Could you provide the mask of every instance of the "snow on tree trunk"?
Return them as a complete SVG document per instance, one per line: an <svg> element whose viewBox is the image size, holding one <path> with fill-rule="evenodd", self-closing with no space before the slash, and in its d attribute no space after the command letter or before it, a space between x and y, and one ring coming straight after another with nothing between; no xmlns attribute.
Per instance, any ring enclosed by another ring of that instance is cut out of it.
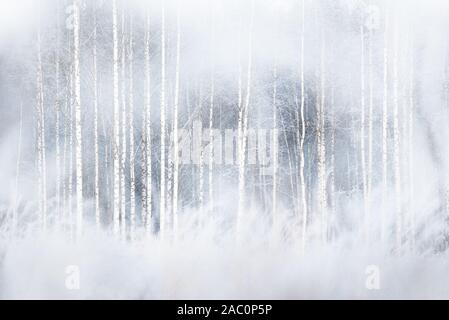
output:
<svg viewBox="0 0 449 320"><path fill-rule="evenodd" d="M74 51L74 98L75 120L75 135L76 141L75 145L76 173L76 200L77 204L76 219L76 234L77 238L81 237L83 224L83 174L82 151L82 134L80 90L80 63L79 59L80 55L80 15L79 0L74 0L74 24L73 29Z"/></svg>
<svg viewBox="0 0 449 320"><path fill-rule="evenodd" d="M74 136L73 132L74 100L74 86L73 63L70 67L69 84L70 90L69 122L69 167L68 190L68 194L69 200L68 198L69 215L68 219L70 239L73 239L73 146Z"/></svg>
<svg viewBox="0 0 449 320"><path fill-rule="evenodd" d="M17 227L18 217L18 207L20 198L19 195L19 189L20 167L21 162L22 142L23 120L23 102L21 102L20 107L20 116L19 129L17 149L16 175L15 179L14 194L14 200L12 216L12 230L15 235Z"/></svg>
<svg viewBox="0 0 449 320"><path fill-rule="evenodd" d="M144 138L144 145L145 151L143 167L144 167L144 174L143 181L145 181L144 186L144 196L143 200L145 212L145 226L148 233L152 232L152 173L151 130L151 105L150 60L150 15L147 11L145 34L145 94L144 123L144 128L143 132Z"/></svg>
<svg viewBox="0 0 449 320"><path fill-rule="evenodd" d="M317 124L318 170L318 203L319 213L320 235L323 242L327 241L327 223L328 225L327 216L327 202L326 179L326 150L325 127L324 128L325 120L325 80L326 82L325 73L325 44L324 31L323 29L321 40L320 68L319 97L317 97Z"/></svg>
<svg viewBox="0 0 449 320"><path fill-rule="evenodd" d="M361 218L362 223L363 233L366 237L367 229L366 219L367 213L367 181L366 148L366 104L365 67L365 33L364 26L362 21L360 28L361 57L361 112L360 119L361 117L360 128L360 159L361 163L362 185L363 206L362 219Z"/></svg>
<svg viewBox="0 0 449 320"><path fill-rule="evenodd" d="M113 227L113 231L116 236L119 232L120 224L120 211L121 207L120 190L120 116L119 93L119 84L118 65L119 61L118 52L118 36L117 13L117 0L112 0L113 31L113 97L114 119L114 139L113 150L114 190Z"/></svg>
<svg viewBox="0 0 449 320"><path fill-rule="evenodd" d="M126 41L125 18L125 10L123 2L121 12L121 86L121 133L120 170L121 209L120 212L120 237L125 240L126 234L126 224L127 204L126 171L127 149L127 124L126 87Z"/></svg>
<svg viewBox="0 0 449 320"><path fill-rule="evenodd" d="M273 72L273 77L272 100L272 125L273 129L272 134L272 146L273 150L272 153L273 157L272 162L273 169L272 186L272 211L271 209L273 229L275 232L278 231L279 223L278 219L277 206L277 195L278 167L278 147L277 124L277 83L278 79L277 70L277 57L275 57Z"/></svg>
<svg viewBox="0 0 449 320"><path fill-rule="evenodd" d="M210 45L211 47L210 52L211 56L210 75L210 90L209 113L209 140L208 179L208 197L209 213L213 213L214 205L213 164L214 154L214 140L213 129L214 111L215 81L214 74L215 70L214 61L215 29L215 22L214 20L215 16L212 8L211 18Z"/></svg>
<svg viewBox="0 0 449 320"><path fill-rule="evenodd" d="M204 150L202 142L202 130L199 136L200 140L197 146L199 148L198 153L199 151L199 178L198 176L199 184L198 190L199 202L199 210L202 216L203 212L204 214L203 208L204 210ZM200 79L199 82L198 106L199 113L198 120L202 126L202 116L201 116L203 108L202 106L203 102L203 93L202 82ZM203 218L205 217L200 217Z"/></svg>
<svg viewBox="0 0 449 320"><path fill-rule="evenodd" d="M94 113L94 172L94 187L95 209L95 219L96 227L99 228L100 226L100 203L99 180L99 151L98 128L98 97L97 74L97 25L96 10L95 7L93 13L94 17L93 44L93 89L94 97L93 95Z"/></svg>
<svg viewBox="0 0 449 320"><path fill-rule="evenodd" d="M368 35L368 69L369 91L368 122L368 148L367 171L367 176L366 183L367 181L366 192L366 208L367 208L365 220L366 235L368 242L370 236L371 214L371 195L373 175L373 116L374 100L374 96L373 63L373 55L372 51L373 43L373 32L370 28Z"/></svg>
<svg viewBox="0 0 449 320"><path fill-rule="evenodd" d="M162 3L161 18L161 82L160 105L160 129L161 133L160 142L160 189L160 234L163 239L165 233L166 221L166 152L166 128L165 85L165 74L166 70L165 61L166 60L165 53L166 40L165 39L165 2Z"/></svg>
<svg viewBox="0 0 449 320"><path fill-rule="evenodd" d="M415 170L414 165L414 122L415 116L414 114L415 110L414 87L414 60L413 45L414 43L412 38L410 46L410 57L409 88L409 92L408 129L408 160L409 190L410 226L411 250L414 251L415 249L415 235L416 231L415 212L415 207L414 203L415 198L414 185L414 174Z"/></svg>
<svg viewBox="0 0 449 320"><path fill-rule="evenodd" d="M135 144L134 139L134 105L133 82L133 52L134 48L133 39L133 19L131 15L130 19L129 32L129 52L128 56L129 64L129 154L130 188L130 237L132 241L134 238L136 219L135 194L136 187L135 182L136 182L135 175L135 152L134 148Z"/></svg>
<svg viewBox="0 0 449 320"><path fill-rule="evenodd" d="M300 113L301 121L298 127L298 136L300 137L299 144L299 163L300 187L301 195L300 193L301 205L301 216L302 224L301 231L302 247L303 253L306 247L307 233L307 208L306 185L304 173L305 161L305 153L304 146L306 129L305 114L305 84L304 61L305 30L305 0L303 0L301 13L302 17L301 21L302 27L301 25L300 54L300 75L301 97Z"/></svg>
<svg viewBox="0 0 449 320"><path fill-rule="evenodd" d="M389 13L387 8L385 13L384 36L383 59L383 96L382 119L382 204L381 213L380 232L381 240L384 241L386 234L385 226L387 198L388 178L388 70L388 39Z"/></svg>
<svg viewBox="0 0 449 320"><path fill-rule="evenodd" d="M398 252L401 250L402 242L402 206L401 201L402 197L401 192L401 179L400 156L400 135L399 112L399 89L398 66L398 45L399 40L398 27L396 22L394 33L394 45L393 68L393 163L394 179L395 191L396 235L396 248Z"/></svg>
<svg viewBox="0 0 449 320"><path fill-rule="evenodd" d="M45 139L45 113L44 104L43 71L42 61L41 42L41 38L40 15L37 35L37 64L38 62L37 70L37 102L36 106L37 110L37 145L38 157L37 161L38 165L38 175L39 197L39 211L40 227L45 231L47 227L47 196L46 173L46 154Z"/></svg>
<svg viewBox="0 0 449 320"><path fill-rule="evenodd" d="M247 136L248 115L248 111L250 103L251 91L252 58L253 24L254 26L254 0L251 1L250 16L248 38L248 48L246 86L246 96L244 102L242 101L241 84L241 71L239 71L239 103L238 132L238 164L239 168L238 183L238 194L239 198L238 202L237 223L237 237L240 237L241 222L243 213L245 209L245 172Z"/></svg>
<svg viewBox="0 0 449 320"><path fill-rule="evenodd" d="M173 200L172 198L173 203L172 207L173 213L173 229L175 240L178 235L178 206L179 172L179 138L178 127L179 97L180 57L180 43L181 39L180 30L180 11L179 6L177 10L176 23L176 60L175 83L175 96L174 100L173 123Z"/></svg>
<svg viewBox="0 0 449 320"><path fill-rule="evenodd" d="M55 146L56 176L56 208L59 221L60 220L61 202L60 198L61 192L61 166L60 143L60 83L59 81L60 75L60 17L59 3L58 1L56 8L57 21L56 26L56 44L55 67L55 120Z"/></svg>

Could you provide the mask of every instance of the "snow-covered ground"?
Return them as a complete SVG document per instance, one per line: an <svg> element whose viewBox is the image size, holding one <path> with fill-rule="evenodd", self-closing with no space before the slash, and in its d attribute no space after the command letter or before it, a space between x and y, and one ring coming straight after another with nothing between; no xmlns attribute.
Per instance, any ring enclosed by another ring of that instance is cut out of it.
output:
<svg viewBox="0 0 449 320"><path fill-rule="evenodd" d="M5 299L348 299L445 299L449 298L448 274L449 258L446 254L435 255L431 254L423 255L404 254L400 256L385 252L379 247L354 246L350 248L336 245L310 247L304 255L299 247L292 244L259 241L248 239L238 245L231 237L224 241L214 241L215 235L206 232L171 242L148 238L132 243L124 242L104 233L99 234L91 230L79 242L68 241L66 234L54 232L46 235L2 242L0 264L0 298Z"/></svg>

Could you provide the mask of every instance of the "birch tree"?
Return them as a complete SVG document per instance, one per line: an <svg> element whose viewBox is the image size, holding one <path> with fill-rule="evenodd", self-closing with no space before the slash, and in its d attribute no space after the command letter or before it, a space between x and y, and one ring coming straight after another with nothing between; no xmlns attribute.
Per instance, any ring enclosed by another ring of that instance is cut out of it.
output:
<svg viewBox="0 0 449 320"><path fill-rule="evenodd" d="M151 130L151 105L150 60L150 15L147 11L146 17L145 40L145 97L144 120L144 146L145 150L144 165L144 175L143 179L145 182L144 197L143 201L145 209L145 224L147 232L151 232L152 218L152 175Z"/></svg>
<svg viewBox="0 0 449 320"><path fill-rule="evenodd" d="M93 19L94 26L93 35L93 47L92 51L93 61L93 88L94 122L94 183L95 212L95 219L96 227L99 228L100 226L100 205L99 182L99 152L98 129L98 97L97 74L97 16L96 9L94 6Z"/></svg>
<svg viewBox="0 0 449 320"><path fill-rule="evenodd" d="M301 94L300 117L300 124L298 124L299 150L299 161L300 189L301 193L299 198L301 199L302 219L302 250L305 251L307 232L307 204L305 180L304 172L305 162L305 153L304 146L306 129L305 114L305 86L304 63L305 30L305 0L302 1L301 20L300 57L300 78Z"/></svg>
<svg viewBox="0 0 449 320"><path fill-rule="evenodd" d="M74 159L73 152L74 132L73 128L74 110L74 83L73 62L70 67L69 82L69 88L70 86L69 95L69 155L69 166L68 189L68 193L69 219L68 221L69 225L69 229L70 239L73 239L73 157Z"/></svg>
<svg viewBox="0 0 449 320"><path fill-rule="evenodd" d="M128 100L129 108L129 150L130 158L129 156L130 194L130 232L131 240L134 240L136 218L135 195L136 186L135 171L135 152L134 147L135 143L134 138L134 105L133 82L133 62L134 47L133 38L133 19L130 15L129 30L129 51L128 55L129 69L129 102Z"/></svg>
<svg viewBox="0 0 449 320"><path fill-rule="evenodd" d="M396 228L396 247L399 252L401 250L402 240L402 230L401 189L401 179L400 156L400 146L399 107L399 90L398 67L398 26L396 21L394 31L394 45L393 68L393 164L395 187Z"/></svg>
<svg viewBox="0 0 449 320"><path fill-rule="evenodd" d="M79 59L80 53L80 13L79 0L74 0L74 24L73 29L74 51L74 98L75 120L75 135L76 141L75 148L76 170L76 193L77 204L76 227L76 234L78 238L82 235L83 213L83 180L82 147L82 134L80 88L80 63Z"/></svg>
<svg viewBox="0 0 449 320"><path fill-rule="evenodd" d="M60 16L59 3L58 1L56 8L57 23L56 24L56 41L55 64L55 117L55 142L56 180L56 206L58 215L60 214L60 210L61 206L60 202L61 188L61 171L60 138L60 30Z"/></svg>
<svg viewBox="0 0 449 320"><path fill-rule="evenodd" d="M325 41L324 30L322 30L320 56L320 78L319 97L317 97L317 124L318 170L318 202L320 221L321 237L323 241L327 241L327 223L328 225L327 216L328 215L327 208L326 175L326 151L325 128L324 126L325 122L325 73Z"/></svg>
<svg viewBox="0 0 449 320"><path fill-rule="evenodd" d="M361 110L360 119L361 119L360 126L360 154L361 170L362 180L363 212L362 216L363 226L363 230L366 236L367 228L366 220L367 212L367 181L366 158L366 88L365 81L366 77L365 70L365 33L364 26L362 21L360 25L360 34L361 56L361 63L360 67L361 69L361 107L360 105Z"/></svg>
<svg viewBox="0 0 449 320"><path fill-rule="evenodd" d="M178 230L178 199L179 177L179 140L178 125L179 99L180 55L180 44L181 40L180 29L180 8L179 10L180 3L178 3L178 7L176 15L176 59L175 82L175 96L174 100L173 123L173 203L172 207L173 213L173 222L174 234L177 238Z"/></svg>
<svg viewBox="0 0 449 320"><path fill-rule="evenodd" d="M414 187L415 183L414 174L415 170L414 165L414 137L415 139L414 130L415 113L414 82L415 71L414 60L414 45L413 34L411 31L411 38L409 46L410 54L409 63L410 67L409 74L409 95L408 126L408 165L409 187L409 202L410 226L411 250L414 251L415 249L415 236L416 232L415 209L415 196Z"/></svg>
<svg viewBox="0 0 449 320"><path fill-rule="evenodd" d="M277 128L278 124L277 96L278 84L278 57L277 44L275 41L274 50L274 57L272 75L273 79L272 86L272 94L271 98L272 102L272 133L271 137L272 159L273 176L272 177L272 205L271 210L272 226L273 232L277 232L279 227L279 220L277 211L278 173L278 155L279 151L278 144ZM275 9L275 34L276 38L279 37L279 14L279 4Z"/></svg>
<svg viewBox="0 0 449 320"><path fill-rule="evenodd" d="M19 188L20 166L21 162L22 142L23 120L23 102L21 102L20 107L20 116L19 129L17 149L16 175L15 179L14 194L14 200L12 216L12 229L14 233L16 232L18 219L18 207L20 198L19 195Z"/></svg>
<svg viewBox="0 0 449 320"><path fill-rule="evenodd" d="M368 159L367 159L366 198L367 203L366 205L367 211L364 213L366 214L365 221L367 231L367 240L369 240L369 232L370 228L369 227L371 223L370 219L371 211L371 192L372 188L373 168L373 116L374 100L374 96L373 63L373 31L371 27L368 33L368 73L369 87L369 91L368 122Z"/></svg>
<svg viewBox="0 0 449 320"><path fill-rule="evenodd" d="M388 181L388 92L388 77L389 73L388 62L388 42L389 20L389 12L387 7L386 9L384 27L384 33L383 62L383 97L382 120L382 199L381 222L381 240L385 240L385 222Z"/></svg>
<svg viewBox="0 0 449 320"><path fill-rule="evenodd" d="M119 232L120 222L120 211L121 207L120 198L120 114L119 95L118 62L118 41L117 8L117 0L112 0L113 35L113 96L114 118L114 142L113 146L114 148L113 152L114 182L114 197L113 220L113 231L116 236Z"/></svg>
<svg viewBox="0 0 449 320"><path fill-rule="evenodd" d="M37 110L37 131L38 171L39 201L40 225L44 232L47 227L47 195L46 172L46 157L45 134L45 121L44 98L43 75L41 43L40 11L39 16L37 36L37 64L38 62L37 71L37 102L36 106Z"/></svg>
<svg viewBox="0 0 449 320"><path fill-rule="evenodd" d="M160 105L160 128L161 132L160 143L160 189L160 231L161 237L164 237L166 220L166 211L165 213L166 205L166 175L165 171L166 167L166 132L165 89L165 72L166 68L165 63L165 45L166 47L165 38L165 2L162 3L161 18L161 82Z"/></svg>
<svg viewBox="0 0 449 320"><path fill-rule="evenodd" d="M241 77L239 74L239 105L238 128L238 157L239 167L238 190L239 194L237 222L237 236L239 237L239 231L245 204L245 169L246 156L247 134L248 112L250 103L251 91L252 58L252 43L254 19L254 0L251 1L249 29L248 36L248 50L246 84L246 94L244 104L243 104L241 92Z"/></svg>
<svg viewBox="0 0 449 320"><path fill-rule="evenodd" d="M214 118L214 103L215 93L214 64L214 58L215 50L214 52L215 26L215 20L214 10L212 7L211 20L211 30L210 35L211 55L210 88L209 115L209 144L208 175L208 187L209 209L209 213L212 213L214 206L214 201L213 194L214 196L213 173L214 146L213 122Z"/></svg>
<svg viewBox="0 0 449 320"><path fill-rule="evenodd" d="M124 3L122 3L121 14L121 70L121 132L120 169L120 179L121 201L120 224L120 235L123 240L126 236L126 198L127 194L126 181L126 171L127 149L127 124L126 87L126 69L127 65L126 56L126 47L127 45L126 40L125 17L125 12Z"/></svg>

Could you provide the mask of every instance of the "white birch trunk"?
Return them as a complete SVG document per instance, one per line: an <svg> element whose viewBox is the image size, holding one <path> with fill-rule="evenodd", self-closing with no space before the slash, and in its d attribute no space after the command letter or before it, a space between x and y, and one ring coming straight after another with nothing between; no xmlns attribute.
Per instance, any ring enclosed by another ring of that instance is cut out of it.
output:
<svg viewBox="0 0 449 320"><path fill-rule="evenodd" d="M213 185L213 168L214 148L213 137L213 133L214 101L214 94L215 89L214 78L214 72L212 69L210 88L210 95L209 118L209 143L210 149L209 147L208 172L208 187L209 209L209 213L212 213L214 206L213 196L214 192Z"/></svg>
<svg viewBox="0 0 449 320"><path fill-rule="evenodd" d="M372 55L373 37L373 31L369 29L368 48L368 68L369 90L368 122L368 157L367 161L366 198L367 203L366 205L367 211L365 212L366 216L365 221L367 234L366 235L368 242L370 237L371 213L371 198L373 167L372 168L373 156L373 118L374 96L373 88L374 84L373 77L373 59Z"/></svg>
<svg viewBox="0 0 449 320"><path fill-rule="evenodd" d="M414 103L415 105L414 96L414 59L413 46L414 42L411 39L410 50L410 63L409 86L409 101L408 130L408 157L409 165L408 169L409 179L409 190L410 226L411 250L414 251L415 249L415 242L416 224L415 220L414 193L414 146L413 142L414 140L414 114L415 110Z"/></svg>
<svg viewBox="0 0 449 320"><path fill-rule="evenodd" d="M334 230L330 224L334 222L336 219L337 201L337 197L335 187L335 176L336 172L335 157L335 143L336 121L336 117L335 94L335 86L332 85L331 90L331 100L330 104L331 114L331 129L330 164L331 167L330 172L330 186L331 192L330 190L331 196L331 212L328 227L329 236L332 237L331 231Z"/></svg>
<svg viewBox="0 0 449 320"><path fill-rule="evenodd" d="M210 86L210 93L209 116L209 144L208 175L208 199L209 213L213 212L214 205L214 201L213 194L214 196L213 179L213 165L214 153L213 130L214 122L213 124L214 112L214 107L215 85L214 72L215 64L214 58L215 50L214 52L215 37L214 20L215 16L212 7L211 20L211 31L210 35L211 55L211 63Z"/></svg>
<svg viewBox="0 0 449 320"><path fill-rule="evenodd" d="M180 43L181 39L180 32L180 11L178 6L177 12L176 23L176 60L175 83L175 97L174 101L173 122L173 203L172 207L173 211L173 229L175 240L178 235L178 208L179 168L179 154L178 119L179 97L180 57Z"/></svg>
<svg viewBox="0 0 449 320"><path fill-rule="evenodd" d="M367 184L366 161L366 109L366 101L365 70L365 33L363 24L363 20L360 26L361 55L361 106L360 139L360 159L361 163L362 185L363 207L362 221L364 236L366 236L367 230L367 219L366 221L367 213Z"/></svg>
<svg viewBox="0 0 449 320"><path fill-rule="evenodd" d="M113 31L113 97L114 119L114 139L113 150L114 188L113 228L113 232L116 236L119 232L120 226L120 211L121 207L120 190L120 116L119 93L118 64L118 37L117 14L117 0L112 0Z"/></svg>
<svg viewBox="0 0 449 320"><path fill-rule="evenodd" d="M251 1L250 18L248 41L248 49L246 95L244 105L241 96L241 76L239 76L239 103L238 136L238 153L239 169L238 190L239 194L237 220L237 237L240 237L241 222L243 213L245 209L245 171L247 136L248 109L250 104L251 90L252 59L252 43L254 19L254 0Z"/></svg>
<svg viewBox="0 0 449 320"><path fill-rule="evenodd" d="M98 96L97 73L97 27L96 8L94 8L94 19L93 42L93 76L94 110L94 175L94 187L95 209L95 223L97 228L101 227L100 226L100 206L99 183L99 152L98 129Z"/></svg>
<svg viewBox="0 0 449 320"><path fill-rule="evenodd" d="M145 175L144 179L145 183L145 196L144 200L145 212L145 226L148 233L152 233L152 165L151 135L151 89L150 82L151 80L150 73L150 16L147 12L146 23L145 46L145 83L146 85L145 92L144 126L145 154L145 164L144 162L145 169L144 171Z"/></svg>
<svg viewBox="0 0 449 320"><path fill-rule="evenodd" d="M120 235L123 240L126 236L126 207L126 197L127 193L126 182L126 171L127 149L127 126L126 87L126 51L125 18L125 14L124 3L122 3L121 20L121 108L121 147L120 158L121 162L120 169L120 181L121 199L120 222Z"/></svg>
<svg viewBox="0 0 449 320"><path fill-rule="evenodd" d="M398 27L396 23L394 33L394 40L393 75L393 140L393 164L395 187L396 224L396 249L400 252L402 243L402 225L401 184L400 159L400 146L399 107L399 94L398 63Z"/></svg>
<svg viewBox="0 0 449 320"><path fill-rule="evenodd" d="M60 219L61 203L60 197L61 193L61 165L60 142L60 87L59 83L60 73L60 31L59 33L60 25L60 16L59 3L58 1L56 12L57 17L56 34L56 46L55 69L55 109L55 143L56 179L56 207L57 211L58 219Z"/></svg>
<svg viewBox="0 0 449 320"><path fill-rule="evenodd" d="M325 243L327 240L328 215L327 208L326 175L326 151L325 130L324 126L325 122L325 80L326 82L325 73L325 44L324 31L322 31L321 48L320 85L320 94L318 106L318 114L317 118L318 124L318 175L318 187L319 191L318 195L320 219L321 237Z"/></svg>
<svg viewBox="0 0 449 320"><path fill-rule="evenodd" d="M201 214L201 218L205 218L202 215L204 213L203 208L204 210L204 150L202 140L202 132L201 130L200 140L198 144L200 157L199 155L199 186L198 190L199 200L199 210ZM198 107L199 121L200 121L202 126L202 113L203 109L202 105L203 101L203 93L202 82L200 79L199 81Z"/></svg>
<svg viewBox="0 0 449 320"><path fill-rule="evenodd" d="M12 229L14 235L16 231L18 223L18 207L20 198L19 193L19 186L20 170L22 142L23 119L23 102L21 102L20 107L20 116L19 131L17 151L16 174L14 192L14 201L12 219Z"/></svg>
<svg viewBox="0 0 449 320"><path fill-rule="evenodd" d="M62 166L62 173L65 178L67 174L67 167L68 167L67 163L68 133L68 121L70 110L70 88L69 90L70 81L68 77L66 79L66 93L64 107L64 111L66 115L63 122L63 143ZM67 207L67 197L68 195L66 178L62 182L62 220L63 224L62 227L63 231L66 231Z"/></svg>
<svg viewBox="0 0 449 320"><path fill-rule="evenodd" d="M164 237L166 224L166 171L165 173L166 165L166 121L165 90L165 58L165 45L166 47L165 38L165 4L163 1L161 16L162 14L161 29L161 82L160 105L160 122L161 138L160 155L161 159L160 164L160 234L162 238Z"/></svg>
<svg viewBox="0 0 449 320"><path fill-rule="evenodd" d="M129 63L129 153L130 187L130 237L132 242L134 238L136 218L135 195L136 186L135 185L135 153L134 148L135 144L134 137L134 109L133 80L133 49L133 19L130 15L129 36L129 53L128 57Z"/></svg>
<svg viewBox="0 0 449 320"><path fill-rule="evenodd" d="M302 17L300 59L300 72L301 100L300 113L301 121L300 126L301 128L299 146L299 164L300 168L299 172L300 176L300 186L301 194L300 194L302 214L302 224L301 228L302 230L301 234L302 240L302 248L303 252L305 251L307 236L307 214L308 216L307 207L306 186L304 173L305 161L305 153L304 146L306 129L305 116L305 85L304 62L305 29L305 0L302 0L302 9L301 13Z"/></svg>
<svg viewBox="0 0 449 320"><path fill-rule="evenodd" d="M80 63L79 59L80 53L80 15L79 0L74 0L74 39L74 98L75 120L75 134L76 142L75 146L76 172L76 200L77 204L76 225L76 234L77 238L81 237L83 224L83 180L82 147L82 134L80 90Z"/></svg>
<svg viewBox="0 0 449 320"><path fill-rule="evenodd" d="M70 239L73 239L73 150L74 134L73 130L74 108L74 86L73 63L70 67L70 89L69 124L69 169L68 190L68 194L69 218L68 222L69 226L69 231Z"/></svg>
<svg viewBox="0 0 449 320"><path fill-rule="evenodd" d="M38 168L39 200L40 226L44 232L47 227L47 197L46 174L46 158L45 135L45 118L43 84L43 77L41 43L40 16L39 18L37 46L38 61L37 80L37 118L38 116L37 125L37 133L38 139L37 143L38 153Z"/></svg>
<svg viewBox="0 0 449 320"><path fill-rule="evenodd" d="M388 44L389 18L388 7L385 15L384 36L383 61L383 97L382 120L382 204L381 217L380 230L381 240L384 241L386 234L385 226L386 212L387 195L388 181L388 71L389 73L388 64Z"/></svg>
<svg viewBox="0 0 449 320"><path fill-rule="evenodd" d="M277 124L277 68L277 57L275 57L273 72L272 105L272 116L273 120L272 125L272 145L273 151L272 153L273 157L272 162L273 169L273 173L272 194L272 217L273 231L277 232L279 225L277 210L277 198L278 162L278 147Z"/></svg>

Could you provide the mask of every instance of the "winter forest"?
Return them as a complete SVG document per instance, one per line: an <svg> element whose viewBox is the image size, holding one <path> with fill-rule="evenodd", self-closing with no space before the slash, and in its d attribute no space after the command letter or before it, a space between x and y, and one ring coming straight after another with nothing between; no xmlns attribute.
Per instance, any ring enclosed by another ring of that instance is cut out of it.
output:
<svg viewBox="0 0 449 320"><path fill-rule="evenodd" d="M330 0L14 0L0 0L0 285L0 298L363 298L449 298L448 272L449 220L449 59L449 5L446 1ZM76 288L70 287L71 269L77 272Z"/></svg>

